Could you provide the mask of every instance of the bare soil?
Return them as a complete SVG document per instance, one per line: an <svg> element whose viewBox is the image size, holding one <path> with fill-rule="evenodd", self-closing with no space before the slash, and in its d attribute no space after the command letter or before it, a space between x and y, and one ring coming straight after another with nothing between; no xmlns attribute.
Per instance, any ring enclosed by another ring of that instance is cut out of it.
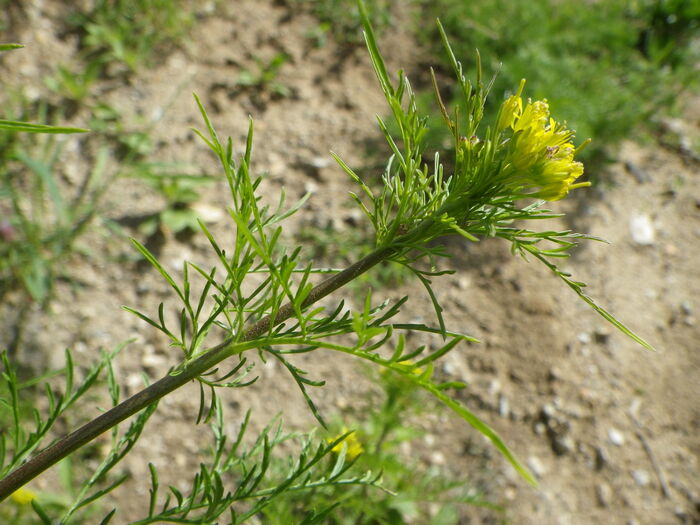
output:
<svg viewBox="0 0 700 525"><path fill-rule="evenodd" d="M569 214L550 227L570 228L609 240L609 244L586 242L564 266L588 285L589 294L658 349L652 354L618 333L541 266L513 258L504 244L490 239L471 246L450 239L451 267L457 272L434 281L450 327L479 338L483 343L463 346L449 355L439 373L470 385L458 394L467 406L492 425L539 479L539 488L529 487L485 440L462 421L444 411L419 421L429 434L409 452L471 481L507 508L505 516L512 523L563 524L647 524L700 523L700 333L697 317L700 306L700 165L681 151L633 142L622 144L618 162L595 176L603 182L551 207ZM264 189L272 202L283 186L292 200L312 190L311 202L284 230L291 243L302 227L331 225L342 239L364 220L348 202L352 183L331 160L329 150L337 153L351 166L367 166L366 146L382 141L374 118L387 112L365 49L333 44L315 48L307 35L318 23L311 17L273 0L243 0L220 5L217 16L203 15L186 44L137 74L100 83L95 98L118 109L127 125L150 127L157 160L198 166L206 173L219 173L215 160L190 128L203 126L191 93L199 94L222 136L232 136L238 152L243 149L249 114L255 121L254 171L268 173ZM160 198L136 179L116 178L104 200L105 217L96 221L67 270L73 280L60 282L49 312L32 311L17 358L29 366L62 366L63 348L73 348L79 360L94 362L100 348L111 348L124 339L136 338L118 357L116 370L126 396L138 391L143 373L155 381L180 357L152 329L119 307L125 304L153 314L162 300L172 316L179 306L154 270L137 261L127 236L138 236L128 218L162 209ZM113 495L120 507L119 523L140 517L148 496L148 461L159 467L163 481L185 487L197 465L207 430L194 426L198 394L193 386L166 398L149 424L151 429L124 463L132 478ZM0 65L5 85L23 86L33 97L45 96L42 78L55 70L56 64L76 61L76 39L64 36L64 2L26 2L21 22L0 40L22 42L27 48L3 55ZM309 429L314 421L285 371L271 365L258 367L259 383L228 398L232 433L246 409L253 408L258 428L282 409L288 429ZM326 412L350 411L369 383L354 361L320 353L304 364L329 385L314 395ZM157 249L167 268L178 273L185 259L210 266L213 257L203 236L184 238L165 232ZM238 74L283 51L291 57L275 79L289 88L290 97L235 85ZM99 143L75 136L67 140L59 174L67 188L75 185L94 162ZM403 23L386 29L381 43L391 70L422 63ZM224 182L204 190L200 209L221 239L232 226L225 220L226 194ZM430 302L421 286L413 283L374 292L376 297L410 297L403 315L430 321ZM700 134L700 105L695 98L680 119L670 122L688 136ZM17 305L9 297L3 305L0 344L7 344ZM463 523L491 523L504 517L491 511L466 508ZM87 113L79 109L69 123L86 126ZM50 488L51 475L34 481L38 489ZM122 236L107 228L107 219L121 226ZM83 408L83 417L98 413L95 406ZM118 162L112 159L109 176L118 173Z"/></svg>

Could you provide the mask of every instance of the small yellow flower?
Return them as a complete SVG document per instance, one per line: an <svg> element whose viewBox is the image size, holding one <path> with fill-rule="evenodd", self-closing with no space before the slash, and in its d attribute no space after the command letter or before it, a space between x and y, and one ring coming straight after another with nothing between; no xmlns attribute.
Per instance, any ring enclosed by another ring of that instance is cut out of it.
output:
<svg viewBox="0 0 700 525"><path fill-rule="evenodd" d="M522 79L518 91L515 95L511 96L502 104L497 120L497 131L502 131L509 127L512 127L517 117L519 117L522 112L522 101L521 96L525 83L525 79Z"/></svg>
<svg viewBox="0 0 700 525"><path fill-rule="evenodd" d="M571 189L588 186L589 182L575 182L583 173L583 165L574 159L576 149L571 141L575 133L550 118L547 100L529 102L523 110L520 96L525 82L521 81L519 92L504 102L499 113L497 128L499 132L508 128L512 129L513 135L509 142L503 170L503 180L510 189L526 192L531 189L528 195L546 200L558 200L566 196Z"/></svg>
<svg viewBox="0 0 700 525"><path fill-rule="evenodd" d="M347 446L346 455L347 460L351 461L364 452L364 448L359 440L355 431L352 431L344 440L333 447L332 450L335 454L340 454L345 444ZM334 437L329 439L325 440L330 443L334 441L347 432L347 428L343 427L342 432Z"/></svg>
<svg viewBox="0 0 700 525"><path fill-rule="evenodd" d="M18 504L23 505L28 505L36 498L36 494L32 491L28 489L24 488L20 488L10 496L13 501Z"/></svg>

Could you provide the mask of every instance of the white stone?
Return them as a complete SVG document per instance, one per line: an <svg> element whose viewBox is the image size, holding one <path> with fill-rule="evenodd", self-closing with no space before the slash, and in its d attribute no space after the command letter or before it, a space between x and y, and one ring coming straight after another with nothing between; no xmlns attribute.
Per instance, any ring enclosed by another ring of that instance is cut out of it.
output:
<svg viewBox="0 0 700 525"><path fill-rule="evenodd" d="M632 470L632 476L635 481L638 485L643 487L648 485L650 481L650 476L648 472L644 470Z"/></svg>
<svg viewBox="0 0 700 525"><path fill-rule="evenodd" d="M617 446L621 446L625 443L625 439L623 433L618 430L614 428L610 428L608 431L608 437L611 443Z"/></svg>
<svg viewBox="0 0 700 525"><path fill-rule="evenodd" d="M655 230L649 215L643 214L636 214L631 217L629 223L629 227L632 239L636 244L643 245L653 245L655 238Z"/></svg>
<svg viewBox="0 0 700 525"><path fill-rule="evenodd" d="M203 222L208 223L216 223L222 220L225 215L223 210L219 207L213 206L203 203L195 203L192 207L193 210L199 218L201 218Z"/></svg>
<svg viewBox="0 0 700 525"><path fill-rule="evenodd" d="M538 457L534 456L530 456L528 460L528 466L533 473L536 477L541 478L546 472L546 468L542 462Z"/></svg>

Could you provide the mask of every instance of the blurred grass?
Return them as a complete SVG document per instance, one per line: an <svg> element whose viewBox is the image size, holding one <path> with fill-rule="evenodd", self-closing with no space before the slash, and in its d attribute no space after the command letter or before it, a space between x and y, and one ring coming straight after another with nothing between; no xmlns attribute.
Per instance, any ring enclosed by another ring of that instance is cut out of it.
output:
<svg viewBox="0 0 700 525"><path fill-rule="evenodd" d="M480 51L487 78L498 72L486 109L493 119L501 100L516 90L521 78L527 78L525 95L534 99L547 99L555 116L577 131L579 142L590 136L594 141L583 153L583 159L589 163L604 160L614 154L617 144L625 138L637 138L653 129L660 112L671 111L680 93L697 86L700 55L700 0L601 1L549 0L466 2L455 0L419 0L421 20L440 18L457 56L473 76L476 49ZM437 30L430 25L427 31L417 30L418 40L442 59L442 67L447 69L447 60L440 46Z"/></svg>
<svg viewBox="0 0 700 525"><path fill-rule="evenodd" d="M319 488L312 492L294 492L277 499L263 511L264 523L301 523L311 509L325 508L337 502L341 505L321 523L329 525L364 525L418 523L428 525L456 525L464 522L466 507L483 507L494 520L505 517L503 507L488 498L469 473L456 473L446 465L431 465L425 461L424 454L442 454L431 437L416 422L435 412L436 406L426 393L401 376L385 370L378 371L367 368L366 372L379 391L367 392L366 400L377 409L367 411L355 408L337 414L330 426L327 441L351 429L355 432L347 440L347 459L356 461L355 472L382 473L381 484L389 491L369 490L363 486L339 485ZM287 459L274 463L273 470L288 468Z"/></svg>
<svg viewBox="0 0 700 525"><path fill-rule="evenodd" d="M88 61L102 64L121 63L133 71L142 65L147 64L164 48L177 44L190 30L195 20L193 8L194 2L187 0L94 0L89 3L87 8L75 9L68 15L69 27L80 35L80 46Z"/></svg>
<svg viewBox="0 0 700 525"><path fill-rule="evenodd" d="M364 45L364 40L362 36L362 25L359 10L357 6L357 0L286 0L293 9L306 9L319 20L319 25L307 35L319 46L324 45L329 36L338 43L342 45ZM374 29L380 31L392 23L392 0L372 0L365 2Z"/></svg>

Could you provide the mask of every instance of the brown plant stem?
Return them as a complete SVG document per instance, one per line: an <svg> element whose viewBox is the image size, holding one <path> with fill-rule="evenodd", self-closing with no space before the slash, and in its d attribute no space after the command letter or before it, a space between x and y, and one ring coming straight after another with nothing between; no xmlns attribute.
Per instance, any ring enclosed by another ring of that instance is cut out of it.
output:
<svg viewBox="0 0 700 525"><path fill-rule="evenodd" d="M202 374L235 353L235 344L255 339L291 317L294 313L294 305L290 302L281 307L274 319L268 315L248 328L240 339L233 336L226 339L193 361L176 375L169 374L81 427L40 452L0 481L0 502L24 485L62 459L91 441L101 434ZM401 242L387 247L380 248L338 273L326 279L314 287L301 305L304 308L318 301L349 282L398 251ZM411 233L415 234L417 229L421 229L422 224Z"/></svg>

